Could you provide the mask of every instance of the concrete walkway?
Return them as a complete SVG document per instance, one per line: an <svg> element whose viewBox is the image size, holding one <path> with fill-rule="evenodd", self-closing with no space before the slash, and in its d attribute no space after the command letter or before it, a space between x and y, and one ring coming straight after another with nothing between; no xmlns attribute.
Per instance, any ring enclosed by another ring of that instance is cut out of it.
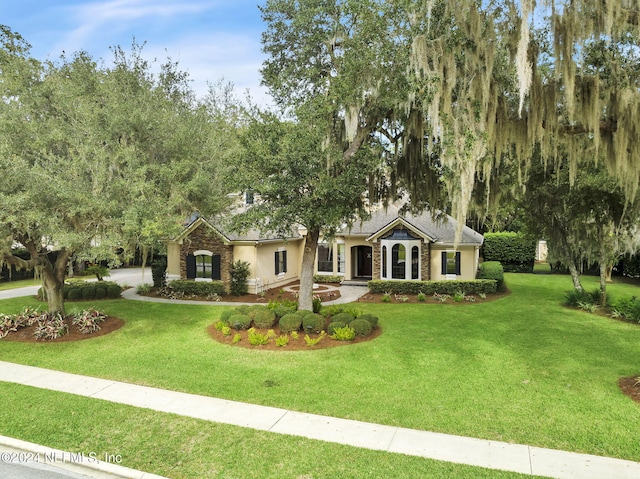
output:
<svg viewBox="0 0 640 479"><path fill-rule="evenodd" d="M237 306L241 304L237 302L222 302L202 301L180 300L173 300L143 296L136 294L136 286L140 284L152 282L151 269L146 267L144 271L140 268L123 268L110 270L110 276L104 279L108 281L113 281L123 286L132 286L123 292L122 296L127 299L150 302L169 302L175 304L185 304L214 305L218 306L222 305ZM322 303L325 305L342 304L354 302L368 291L366 287L358 286L343 286L339 288L341 296L335 300ZM40 286L30 286L28 287L18 288L4 291L0 291L0 299L6 299L27 296L35 296ZM87 281L95 281L95 279L90 279Z"/></svg>
<svg viewBox="0 0 640 479"><path fill-rule="evenodd" d="M286 434L357 447L421 457L494 469L562 479L640 479L640 463L604 457L566 452L529 446L436 433L317 415L202 396L77 375L0 361L0 381L14 383L73 394L158 411L280 434ZM6 450L7 446L0 441L0 451ZM155 477L126 475L114 477Z"/></svg>

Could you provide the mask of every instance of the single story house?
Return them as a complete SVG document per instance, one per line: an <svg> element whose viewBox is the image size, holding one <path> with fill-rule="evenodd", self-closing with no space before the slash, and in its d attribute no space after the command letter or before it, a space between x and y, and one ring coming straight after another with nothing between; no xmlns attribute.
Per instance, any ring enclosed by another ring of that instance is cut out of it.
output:
<svg viewBox="0 0 640 479"><path fill-rule="evenodd" d="M317 274L342 276L346 280L364 281L373 279L404 280L468 280L475 279L483 236L464 225L460 241L455 246L456 221L448 215L441 221L434 220L429 212L418 215L403 212L395 205L373 211L369 219L339 233L329 241L319 240L315 270ZM287 238L260 235L256 230L241 234L227 231L214 220L198 217L189 224L180 235L168 243L168 276L199 280L220 280L230 285L230 265L239 259L250 264L249 292L258 293L266 289L280 287L299 278L304 244L305 229L294 230Z"/></svg>

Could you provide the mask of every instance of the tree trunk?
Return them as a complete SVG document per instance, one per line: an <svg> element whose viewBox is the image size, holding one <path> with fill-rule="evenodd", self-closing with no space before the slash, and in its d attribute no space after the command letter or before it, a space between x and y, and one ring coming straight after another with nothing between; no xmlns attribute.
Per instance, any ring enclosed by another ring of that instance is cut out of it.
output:
<svg viewBox="0 0 640 479"><path fill-rule="evenodd" d="M569 269L575 290L582 292L584 289L581 284L580 277L580 275L577 268L573 262L569 261L568 267Z"/></svg>
<svg viewBox="0 0 640 479"><path fill-rule="evenodd" d="M600 306L606 306L607 298L606 283L607 285L607 266L602 260L599 265L600 287Z"/></svg>
<svg viewBox="0 0 640 479"><path fill-rule="evenodd" d="M609 283L613 282L612 275L613 269L613 265L608 265L606 269L606 282Z"/></svg>
<svg viewBox="0 0 640 479"><path fill-rule="evenodd" d="M300 276L300 284L298 302L298 309L312 311L313 309L313 280L318 241L319 239L319 228L314 228L308 230L305 240Z"/></svg>
<svg viewBox="0 0 640 479"><path fill-rule="evenodd" d="M45 292L48 305L48 311L53 314L59 313L64 316L66 315L63 292L65 276L66 275L67 265L70 255L65 249L59 251L56 262L53 265L47 258L37 266L43 279L43 288Z"/></svg>

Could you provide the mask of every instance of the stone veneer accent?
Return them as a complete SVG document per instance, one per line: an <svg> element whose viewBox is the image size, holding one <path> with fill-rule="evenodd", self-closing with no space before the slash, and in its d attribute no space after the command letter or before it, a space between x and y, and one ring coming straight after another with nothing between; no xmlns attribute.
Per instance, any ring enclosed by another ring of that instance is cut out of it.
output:
<svg viewBox="0 0 640 479"><path fill-rule="evenodd" d="M201 224L185 238L180 246L180 272L181 278L186 279L186 257L188 253L192 253L198 250L204 250L211 251L213 255L220 255L221 259L221 279L228 291L231 284L231 278L230 271L233 260L233 246L229 245L225 245L221 236L205 224Z"/></svg>
<svg viewBox="0 0 640 479"><path fill-rule="evenodd" d="M431 242L421 242L421 280L426 281L431 279ZM373 272L372 279L377 280L381 280L381 243L380 240L372 244L373 248ZM395 228L388 232L381 240L391 235L395 229L403 229L401 228Z"/></svg>
<svg viewBox="0 0 640 479"><path fill-rule="evenodd" d="M372 269L372 280L381 280L381 245L380 240L372 244L372 262L373 260Z"/></svg>

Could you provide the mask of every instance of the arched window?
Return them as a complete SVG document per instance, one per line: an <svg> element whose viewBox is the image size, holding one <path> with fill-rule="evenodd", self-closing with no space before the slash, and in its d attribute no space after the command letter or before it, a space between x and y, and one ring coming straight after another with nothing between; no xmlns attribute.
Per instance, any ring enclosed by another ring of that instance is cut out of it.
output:
<svg viewBox="0 0 640 479"><path fill-rule="evenodd" d="M382 246L382 279L386 279L388 278L387 273L387 248L386 246Z"/></svg>
<svg viewBox="0 0 640 479"><path fill-rule="evenodd" d="M406 279L406 250L404 245L400 244L395 244L392 248L392 279Z"/></svg>
<svg viewBox="0 0 640 479"><path fill-rule="evenodd" d="M420 262L419 253L419 247L417 246L413 246L412 249L412 260L411 269L412 279L419 279Z"/></svg>
<svg viewBox="0 0 640 479"><path fill-rule="evenodd" d="M421 257L421 240L405 229L394 229L388 236L381 238L381 279L388 279L401 280L410 279L420 279L421 271L420 265Z"/></svg>

